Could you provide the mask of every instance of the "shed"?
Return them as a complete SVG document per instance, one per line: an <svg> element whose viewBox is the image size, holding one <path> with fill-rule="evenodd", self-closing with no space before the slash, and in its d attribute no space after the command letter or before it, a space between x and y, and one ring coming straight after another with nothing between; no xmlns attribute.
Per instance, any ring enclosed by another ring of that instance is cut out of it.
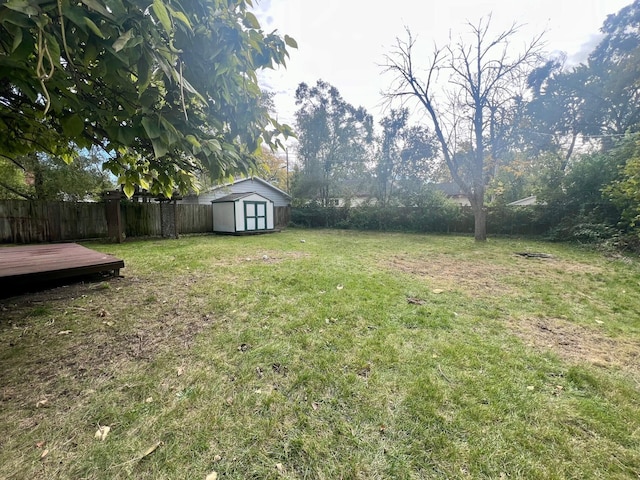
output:
<svg viewBox="0 0 640 480"><path fill-rule="evenodd" d="M255 192L247 192L245 193L233 193L216 199L212 201L213 211L213 228L214 232L235 234L248 233L264 233L270 231L274 231L274 203L269 199Z"/></svg>

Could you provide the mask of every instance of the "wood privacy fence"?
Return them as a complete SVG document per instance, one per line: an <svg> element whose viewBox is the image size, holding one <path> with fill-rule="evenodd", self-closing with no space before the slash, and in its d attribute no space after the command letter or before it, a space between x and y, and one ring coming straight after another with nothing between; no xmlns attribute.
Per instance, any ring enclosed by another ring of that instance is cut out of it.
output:
<svg viewBox="0 0 640 480"><path fill-rule="evenodd" d="M55 242L99 238L107 238L109 234L104 202L89 203L79 202L56 202L50 201L42 202L18 200L1 200L0 205L0 243L25 243ZM142 203L123 201L120 204L121 223L126 237L157 236L162 235L162 214L160 204L155 202ZM177 234L209 233L213 231L213 210L210 204L201 205L177 204ZM276 228L286 227L290 218L290 207L275 207L275 222Z"/></svg>

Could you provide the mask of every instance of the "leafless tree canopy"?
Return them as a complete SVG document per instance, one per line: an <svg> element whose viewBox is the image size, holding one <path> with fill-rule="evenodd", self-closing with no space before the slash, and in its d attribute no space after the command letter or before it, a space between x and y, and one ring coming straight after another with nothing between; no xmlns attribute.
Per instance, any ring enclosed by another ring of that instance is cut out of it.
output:
<svg viewBox="0 0 640 480"><path fill-rule="evenodd" d="M385 58L384 70L394 75L394 80L386 96L390 102L398 101L403 105L412 100L423 107L431 121L440 145L444 159L454 180L469 197L475 215L476 240L486 240L486 214L484 210L485 187L505 145L514 110L519 100L527 74L539 61L543 45L542 34L534 38L514 57L510 43L520 28L515 24L493 37L490 31L491 17L474 24L467 23L471 37L468 42L460 38L443 47L435 47L425 65L417 65L415 51L416 40L408 28L406 40L398 38L393 50Z"/></svg>

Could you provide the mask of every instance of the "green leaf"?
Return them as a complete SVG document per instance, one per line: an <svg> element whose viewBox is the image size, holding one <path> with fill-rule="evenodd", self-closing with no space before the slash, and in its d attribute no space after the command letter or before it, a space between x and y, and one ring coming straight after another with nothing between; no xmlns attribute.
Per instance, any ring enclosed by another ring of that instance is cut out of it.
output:
<svg viewBox="0 0 640 480"><path fill-rule="evenodd" d="M113 43L112 47L116 53L122 50L131 39L133 36L134 31L133 29L129 29L128 31L123 34Z"/></svg>
<svg viewBox="0 0 640 480"><path fill-rule="evenodd" d="M194 135L187 135L185 138L191 145L197 148L201 148L201 144L200 143Z"/></svg>
<svg viewBox="0 0 640 480"><path fill-rule="evenodd" d="M149 190L150 186L146 179L144 179L141 175L139 178L138 176L137 182L138 184L142 189Z"/></svg>
<svg viewBox="0 0 640 480"><path fill-rule="evenodd" d="M180 135L177 130L166 118L162 117L161 119L161 123L164 130L162 137L166 140L167 144L170 145L176 142L180 137Z"/></svg>
<svg viewBox="0 0 640 480"><path fill-rule="evenodd" d="M193 30L192 29L191 23L186 15L181 11L177 11L173 9L170 9L171 16L182 22L189 30Z"/></svg>
<svg viewBox="0 0 640 480"><path fill-rule="evenodd" d="M137 65L138 85L138 92L141 97L150 84L152 72L149 62L147 59L146 55L143 54L138 61Z"/></svg>
<svg viewBox="0 0 640 480"><path fill-rule="evenodd" d="M89 7L104 16L109 18L113 18L112 14L105 8L106 7L96 0L81 0L83 4L87 5Z"/></svg>
<svg viewBox="0 0 640 480"><path fill-rule="evenodd" d="M60 121L64 134L70 137L75 137L79 135L83 132L84 128L84 120L80 116L76 115L69 115L71 116L61 117Z"/></svg>
<svg viewBox="0 0 640 480"><path fill-rule="evenodd" d="M80 28L83 32L87 32L86 25L84 18L86 13L86 9L76 6L67 6L63 11L65 17Z"/></svg>
<svg viewBox="0 0 640 480"><path fill-rule="evenodd" d="M103 39L105 39L104 35L103 34L100 30L98 26L89 18L84 16L84 20L88 27L98 36Z"/></svg>
<svg viewBox="0 0 640 480"><path fill-rule="evenodd" d="M171 26L171 22L168 11L162 0L154 0L152 7L154 13L163 26L167 34L171 34L172 29Z"/></svg>
<svg viewBox="0 0 640 480"><path fill-rule="evenodd" d="M20 45L22 43L23 37L22 29L21 28L17 28L14 38L11 50L12 53L16 51L16 50Z"/></svg>
<svg viewBox="0 0 640 480"><path fill-rule="evenodd" d="M127 198L131 198L135 192L135 188L134 184L129 181L128 181L124 184L123 191L127 197Z"/></svg>
<svg viewBox="0 0 640 480"><path fill-rule="evenodd" d="M245 11L245 16L243 21L244 25L248 28L260 29L260 25L259 22L253 13L247 11L246 13Z"/></svg>
<svg viewBox="0 0 640 480"><path fill-rule="evenodd" d="M83 61L84 66L88 66L97 59L98 53L98 49L94 41L88 41L85 48L85 55Z"/></svg>
<svg viewBox="0 0 640 480"><path fill-rule="evenodd" d="M168 151L168 147L165 142L158 138L151 139L151 140L154 151L155 156L156 158L160 158L165 155Z"/></svg>
<svg viewBox="0 0 640 480"><path fill-rule="evenodd" d="M298 45L295 39L287 35L285 35L284 38L284 40L287 46L297 49L298 47Z"/></svg>
<svg viewBox="0 0 640 480"><path fill-rule="evenodd" d="M30 4L30 2L26 0L8 0L3 6L7 8L24 14L30 17L39 15L39 9Z"/></svg>
<svg viewBox="0 0 640 480"><path fill-rule="evenodd" d="M144 117L141 122L148 136L152 140L160 137L162 131L159 125L158 121L149 117Z"/></svg>

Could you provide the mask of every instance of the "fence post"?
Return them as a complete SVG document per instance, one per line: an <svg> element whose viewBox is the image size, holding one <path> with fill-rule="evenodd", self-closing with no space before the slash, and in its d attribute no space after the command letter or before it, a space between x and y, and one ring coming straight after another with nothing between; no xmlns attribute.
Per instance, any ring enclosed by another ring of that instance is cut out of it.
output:
<svg viewBox="0 0 640 480"><path fill-rule="evenodd" d="M173 198L156 198L160 202L161 220L161 236L165 238L170 238L179 239L178 226L177 197Z"/></svg>
<svg viewBox="0 0 640 480"><path fill-rule="evenodd" d="M122 220L120 208L120 201L123 194L118 190L106 191L103 196L105 203L105 211L107 223L107 233L109 240L118 243L123 243L123 235Z"/></svg>

